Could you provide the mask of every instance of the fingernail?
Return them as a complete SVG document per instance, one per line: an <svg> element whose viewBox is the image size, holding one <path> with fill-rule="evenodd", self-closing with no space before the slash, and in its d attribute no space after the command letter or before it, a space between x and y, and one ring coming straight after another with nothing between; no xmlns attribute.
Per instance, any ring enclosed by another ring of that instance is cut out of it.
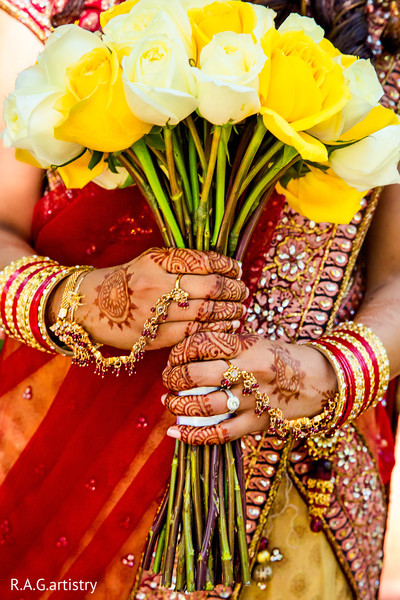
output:
<svg viewBox="0 0 400 600"><path fill-rule="evenodd" d="M168 436L178 440L181 439L181 435L178 429L174 427L172 427L167 430L167 434Z"/></svg>
<svg viewBox="0 0 400 600"><path fill-rule="evenodd" d="M247 299L250 295L250 290L247 286L246 289L246 294L245 299Z"/></svg>
<svg viewBox="0 0 400 600"><path fill-rule="evenodd" d="M237 261L239 266L239 273L237 279L239 280L241 279L243 274L242 263L241 261Z"/></svg>
<svg viewBox="0 0 400 600"><path fill-rule="evenodd" d="M164 406L165 404L165 400L167 396L167 394L165 394L161 396L161 402Z"/></svg>
<svg viewBox="0 0 400 600"><path fill-rule="evenodd" d="M240 327L241 323L239 320L236 320L232 321L232 327L235 331L236 330Z"/></svg>
<svg viewBox="0 0 400 600"><path fill-rule="evenodd" d="M247 309L245 305L242 305L242 315L245 315L247 313Z"/></svg>

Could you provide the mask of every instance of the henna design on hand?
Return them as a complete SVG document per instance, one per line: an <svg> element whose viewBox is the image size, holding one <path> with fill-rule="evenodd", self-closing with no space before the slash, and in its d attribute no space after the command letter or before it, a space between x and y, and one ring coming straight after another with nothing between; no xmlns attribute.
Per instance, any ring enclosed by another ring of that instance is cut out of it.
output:
<svg viewBox="0 0 400 600"><path fill-rule="evenodd" d="M232 332L233 329L231 321L204 322L198 322L192 321L188 323L185 332L185 337L190 336L194 334L202 331L223 332Z"/></svg>
<svg viewBox="0 0 400 600"><path fill-rule="evenodd" d="M145 253L157 264L161 266L167 271L171 273L219 273L234 278L238 278L240 271L239 264L235 260L212 251L202 252L196 250L177 248L152 248Z"/></svg>
<svg viewBox="0 0 400 600"><path fill-rule="evenodd" d="M292 398L298 399L301 391L304 387L304 379L306 374L301 369L301 365L300 361L294 358L287 349L280 346L273 346L270 350L274 356L274 362L271 367L275 374L271 384L276 386L272 393L276 395L280 403L283 399L287 405Z"/></svg>
<svg viewBox="0 0 400 600"><path fill-rule="evenodd" d="M171 350L168 362L168 366L183 364L193 362L208 360L229 360L236 357L242 351L248 348L258 341L258 336L251 334L239 334L204 332L200 332L184 339L175 346Z"/></svg>
<svg viewBox="0 0 400 600"><path fill-rule="evenodd" d="M216 273L214 278L214 282L206 298L211 298L220 300L243 301L246 297L246 286L243 281L229 278Z"/></svg>
<svg viewBox="0 0 400 600"><path fill-rule="evenodd" d="M122 330L124 326L131 327L130 321L134 321L133 312L138 308L132 301L133 290L129 286L129 282L133 274L128 272L129 267L121 267L105 276L103 283L96 288L97 296L94 303L99 309L99 319L107 319L109 327L113 330L114 324Z"/></svg>
<svg viewBox="0 0 400 600"><path fill-rule="evenodd" d="M172 414L177 415L193 416L206 417L214 415L209 398L207 395L178 396L171 393L168 393L164 401L165 406Z"/></svg>
<svg viewBox="0 0 400 600"><path fill-rule="evenodd" d="M240 319L244 313L244 308L242 304L235 302L227 302L206 300L201 303L196 316L196 320L201 321L216 321Z"/></svg>
<svg viewBox="0 0 400 600"><path fill-rule="evenodd" d="M192 427L184 425L178 426L181 436L181 440L187 444L196 445L214 445L227 443L230 439L227 429L220 424L215 426L201 427Z"/></svg>
<svg viewBox="0 0 400 600"><path fill-rule="evenodd" d="M163 372L162 377L164 386L171 390L176 392L190 389L196 387L197 384L195 383L190 375L188 365L180 365L182 366L170 368L168 366Z"/></svg>

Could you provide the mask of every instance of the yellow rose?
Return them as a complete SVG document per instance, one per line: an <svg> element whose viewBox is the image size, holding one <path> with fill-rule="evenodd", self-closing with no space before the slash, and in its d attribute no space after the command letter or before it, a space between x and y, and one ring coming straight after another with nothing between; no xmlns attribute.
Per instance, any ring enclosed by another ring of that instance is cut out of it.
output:
<svg viewBox="0 0 400 600"><path fill-rule="evenodd" d="M100 13L100 23L103 30L109 21L115 17L122 15L128 14L133 7L140 1L138 0L125 0L125 1L112 7L104 12Z"/></svg>
<svg viewBox="0 0 400 600"><path fill-rule="evenodd" d="M366 192L360 192L346 183L330 169L326 172L310 166L311 171L301 178L290 180L285 189L278 183L276 188L279 193L284 195L291 208L300 214L316 222L329 222L339 224L348 224L360 207L360 203Z"/></svg>
<svg viewBox="0 0 400 600"><path fill-rule="evenodd" d="M225 1L213 2L201 8L195 8L188 11L189 18L192 26L193 33L197 46L198 56L203 47L209 43L215 34L228 31L240 34L245 33L252 33L257 24L257 17L253 8L250 3L233 0L231 1Z"/></svg>
<svg viewBox="0 0 400 600"><path fill-rule="evenodd" d="M104 161L100 161L92 170L89 169L89 165L92 155L88 150L83 155L76 160L63 167L59 167L57 170L68 189L78 188L78 189L82 188L95 178L101 174L105 168L105 164Z"/></svg>
<svg viewBox="0 0 400 600"><path fill-rule="evenodd" d="M54 128L56 138L81 144L91 149L106 152L118 151L129 147L150 131L151 125L143 122L135 117L129 108L125 97L121 75L121 69L116 54L105 47L101 47L87 53L78 61L67 68L66 75L66 81L67 93L58 100L55 107L64 117L60 123Z"/></svg>
<svg viewBox="0 0 400 600"><path fill-rule="evenodd" d="M59 167L58 171L68 189L76 188L81 189L91 181L106 189L114 189L123 185L128 177L127 171L123 168L118 166L117 169L118 173L112 173L108 167L108 163L102 158L93 169L89 169L89 165L92 155L88 150L83 155L76 160L63 167Z"/></svg>
<svg viewBox="0 0 400 600"><path fill-rule="evenodd" d="M327 160L327 151L323 143L310 135L305 131L339 112L348 101L351 96L341 67L307 35L302 31L289 31L281 33L271 28L260 42L268 58L260 75L260 84L259 91L261 103L261 112L266 127L281 141L296 148L304 159L322 163Z"/></svg>

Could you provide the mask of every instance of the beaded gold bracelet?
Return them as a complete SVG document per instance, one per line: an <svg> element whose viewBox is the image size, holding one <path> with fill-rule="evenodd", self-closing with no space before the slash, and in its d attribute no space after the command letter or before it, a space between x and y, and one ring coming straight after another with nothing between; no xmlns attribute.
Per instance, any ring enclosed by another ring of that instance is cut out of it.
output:
<svg viewBox="0 0 400 600"><path fill-rule="evenodd" d="M281 409L272 407L268 395L260 391L258 383L253 373L239 369L227 360L228 368L224 373L222 377L221 384L221 389L230 389L230 387L241 380L243 380L243 388L242 393L246 395L254 393L256 403L254 412L259 417L267 411L270 420L269 429L276 435L281 438L285 438L291 433L295 439L302 439L329 430L334 417L337 401L337 396L328 399L325 404L321 413L311 418L307 417L303 417L291 420L285 418Z"/></svg>
<svg viewBox="0 0 400 600"><path fill-rule="evenodd" d="M159 326L167 317L169 307L172 302L176 302L180 308L186 309L189 305L188 300L188 294L179 287L181 275L178 275L174 288L159 298L151 310L155 315L145 321L142 334L139 339L133 346L129 354L105 357L100 350L102 344L92 341L88 332L79 324L60 315L67 315L70 306L76 305L76 296L70 294L70 288L66 289L62 299L60 312L56 322L50 329L57 337L63 343L73 351L73 362L79 366L87 366L94 363L96 373L104 377L106 372L111 372L118 375L123 367L129 375L136 372L136 363L143 358L148 339L155 339Z"/></svg>

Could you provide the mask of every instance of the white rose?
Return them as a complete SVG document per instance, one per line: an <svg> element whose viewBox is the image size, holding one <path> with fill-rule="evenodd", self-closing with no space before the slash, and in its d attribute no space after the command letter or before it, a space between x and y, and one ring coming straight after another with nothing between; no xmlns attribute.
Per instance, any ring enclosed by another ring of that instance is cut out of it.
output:
<svg viewBox="0 0 400 600"><path fill-rule="evenodd" d="M296 13L291 13L285 20L277 30L281 33L292 31L304 31L305 34L311 38L314 42L319 43L323 38L325 34L323 28L318 25L317 24L314 19L310 18L311 17L302 16Z"/></svg>
<svg viewBox="0 0 400 600"><path fill-rule="evenodd" d="M256 14L257 21L255 29L254 28L253 33L257 41L261 40L269 29L275 27L274 21L277 13L272 9L265 7L261 5L253 5L253 9Z"/></svg>
<svg viewBox="0 0 400 600"><path fill-rule="evenodd" d="M126 53L126 49L133 48L138 41L145 37L165 35L176 41L181 40L189 56L194 57L195 53L190 22L186 11L178 0L140 0L127 14L118 15L110 20L103 28L104 33L103 39L106 44L117 51L122 51Z"/></svg>
<svg viewBox="0 0 400 600"><path fill-rule="evenodd" d="M57 28L54 33L50 35L46 43L45 48L38 56L37 63L46 73L48 83L65 90L64 78L67 67L80 59L85 54L98 47L105 47L99 36L76 25L65 25Z"/></svg>
<svg viewBox="0 0 400 600"><path fill-rule="evenodd" d="M213 124L220 125L230 122L236 123L259 111L260 105L258 94L259 82L259 74L267 59L260 45L256 44L250 34L238 34L231 32L222 32L215 35L210 43L203 48L200 55L200 69L193 68L198 86L199 111L203 117Z"/></svg>
<svg viewBox="0 0 400 600"><path fill-rule="evenodd" d="M117 173L113 173L108 167L99 175L95 177L92 181L101 187L108 190L114 189L122 187L125 183L129 175L126 169L122 167L117 167Z"/></svg>
<svg viewBox="0 0 400 600"><path fill-rule="evenodd" d="M329 162L333 171L347 183L358 190L363 191L379 186L400 183L400 176L398 170L398 165L400 158L400 124L386 127L350 146L332 152Z"/></svg>
<svg viewBox="0 0 400 600"><path fill-rule="evenodd" d="M193 112L199 106L196 97L196 85L189 59L182 44L174 41L164 35L154 37L145 37L138 41L128 57L123 57L123 82L128 105L136 117L148 123L159 125L176 124Z"/></svg>
<svg viewBox="0 0 400 600"><path fill-rule="evenodd" d="M364 119L375 105L376 106L383 94L383 90L374 68L369 60L361 59L355 60L351 65L346 68L342 66L342 57L338 56L335 60L341 65L348 84L348 88L351 94L351 98L340 112L327 121L323 122L309 130L308 133L324 141L335 141L339 139L341 135L347 132L355 125Z"/></svg>
<svg viewBox="0 0 400 600"><path fill-rule="evenodd" d="M36 65L24 71L18 76L15 90L4 101L4 117L6 129L3 135L3 145L29 151L37 162L44 168L54 165L60 165L75 158L82 152L83 147L77 144L57 140L54 136L54 127L61 119L61 114L53 109L54 104L62 94L58 89L48 84L46 74L40 66Z"/></svg>
<svg viewBox="0 0 400 600"><path fill-rule="evenodd" d="M216 0L179 0L182 6L187 10L198 8L202 8L207 5L212 3Z"/></svg>

